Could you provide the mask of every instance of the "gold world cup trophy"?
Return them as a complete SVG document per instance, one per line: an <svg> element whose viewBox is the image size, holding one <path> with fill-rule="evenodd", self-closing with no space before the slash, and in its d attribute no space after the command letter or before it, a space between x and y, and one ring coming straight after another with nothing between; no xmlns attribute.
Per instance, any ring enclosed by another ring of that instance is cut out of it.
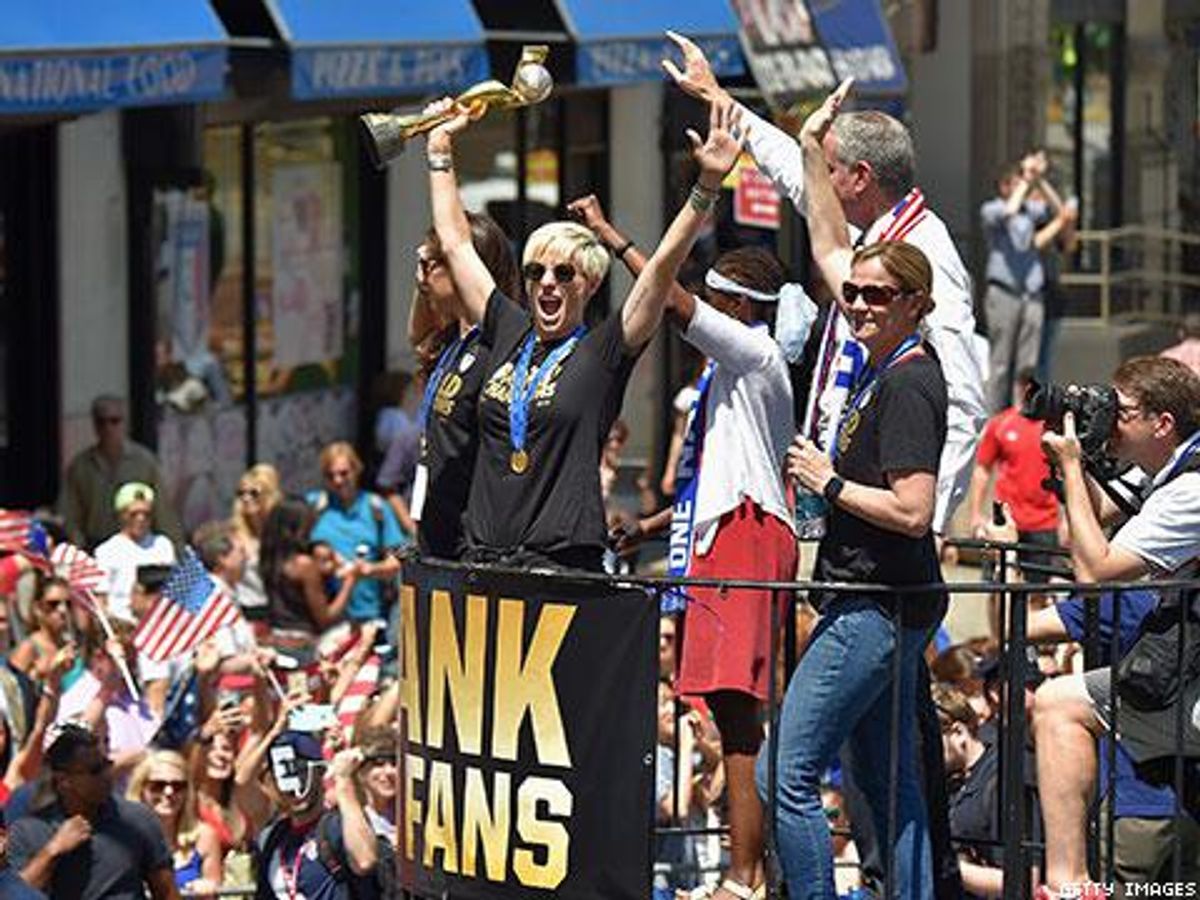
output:
<svg viewBox="0 0 1200 900"><path fill-rule="evenodd" d="M475 119L491 109L510 109L539 103L549 96L553 88L553 79L544 64L549 48L545 45L525 45L515 70L511 87L493 79L474 85L455 98L455 106L467 106ZM402 152L410 138L433 129L456 114L452 107L443 112L431 114L368 113L359 117L367 138L366 143L374 164L381 169Z"/></svg>

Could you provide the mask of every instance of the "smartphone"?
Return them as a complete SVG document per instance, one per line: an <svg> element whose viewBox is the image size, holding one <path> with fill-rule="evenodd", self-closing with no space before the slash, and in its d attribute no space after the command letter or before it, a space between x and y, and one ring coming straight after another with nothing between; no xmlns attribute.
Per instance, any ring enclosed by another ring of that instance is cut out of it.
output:
<svg viewBox="0 0 1200 900"><path fill-rule="evenodd" d="M999 501L993 501L992 506L992 521L995 526L1003 526L1005 523L1005 518L1003 504Z"/></svg>
<svg viewBox="0 0 1200 900"><path fill-rule="evenodd" d="M218 696L218 709L222 710L235 709L240 705L240 696L237 692L225 690L220 692Z"/></svg>
<svg viewBox="0 0 1200 900"><path fill-rule="evenodd" d="M290 710L288 717L288 730L311 732L320 732L337 724L337 717L332 706L328 704L309 704Z"/></svg>

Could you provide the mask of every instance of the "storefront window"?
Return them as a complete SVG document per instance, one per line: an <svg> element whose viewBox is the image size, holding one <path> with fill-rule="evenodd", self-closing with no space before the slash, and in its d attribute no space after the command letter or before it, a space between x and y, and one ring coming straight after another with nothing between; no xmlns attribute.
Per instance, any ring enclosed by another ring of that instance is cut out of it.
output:
<svg viewBox="0 0 1200 900"><path fill-rule="evenodd" d="M1081 228L1106 228L1114 226L1115 201L1113 179L1113 67L1120 49L1116 27L1110 24L1090 23L1078 28L1073 25L1055 26L1052 31L1053 77L1047 108L1047 143L1053 169L1061 174L1060 184L1068 194L1080 194Z"/></svg>
<svg viewBox="0 0 1200 900"><path fill-rule="evenodd" d="M152 192L152 214L156 327L155 369L159 451L171 499L189 529L206 520L228 516L233 492L246 458L246 430L243 369L242 215L240 129L233 127L212 128L205 132L205 170L202 184L192 187L160 186Z"/></svg>

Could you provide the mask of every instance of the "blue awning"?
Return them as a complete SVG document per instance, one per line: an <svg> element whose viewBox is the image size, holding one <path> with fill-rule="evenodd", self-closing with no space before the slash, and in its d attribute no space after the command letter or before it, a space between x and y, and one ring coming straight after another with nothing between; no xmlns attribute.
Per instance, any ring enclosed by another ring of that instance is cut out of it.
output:
<svg viewBox="0 0 1200 900"><path fill-rule="evenodd" d="M816 29L827 51L839 80L852 76L856 79L855 92L865 95L894 95L906 93L908 84L905 69L898 53L889 25L877 0L807 0Z"/></svg>
<svg viewBox="0 0 1200 900"><path fill-rule="evenodd" d="M726 0L556 0L565 25L577 44L576 78L579 84L617 84L653 81L662 78L661 60L677 54L676 48L663 34L668 29L687 35L703 49L719 78L744 73L744 63L738 40L738 22Z"/></svg>
<svg viewBox="0 0 1200 900"><path fill-rule="evenodd" d="M92 0L33 0L7 7L0 19L0 113L68 112L117 106L178 104L218 98L224 93L228 36L206 0L173 0L149 3L144 0L105 0L101 8Z"/></svg>
<svg viewBox="0 0 1200 900"><path fill-rule="evenodd" d="M457 90L488 78L489 70L483 28L469 0L435 0L429 3L401 2L394 0L266 0L281 35L290 44L292 93L297 99L382 96Z"/></svg>

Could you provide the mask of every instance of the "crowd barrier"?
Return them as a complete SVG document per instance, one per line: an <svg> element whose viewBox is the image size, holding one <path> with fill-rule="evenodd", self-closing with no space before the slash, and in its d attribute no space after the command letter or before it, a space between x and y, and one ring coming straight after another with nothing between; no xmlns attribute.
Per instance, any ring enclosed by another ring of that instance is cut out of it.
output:
<svg viewBox="0 0 1200 900"><path fill-rule="evenodd" d="M407 897L642 898L650 896L655 844L661 836L710 833L713 829L655 823L653 796L659 599L663 592L695 586L772 589L788 627L786 639L772 650L768 747L772 764L779 702L796 661L795 606L812 591L840 594L921 593L929 584L887 589L881 585L652 577L407 561L401 591L401 756L398 875ZM1012 551L1046 552L1046 547L956 540L958 547L997 555L994 579L941 585L951 596L997 597L1001 611L1002 680L1007 689L1000 731L1000 843L1004 850L1004 897L1028 897L1031 871L1044 849L1028 828L1025 789L1025 696L1028 595L1116 592L1113 616L1119 622L1119 592L1147 588L1147 582L1030 584L1010 581ZM1098 861L1101 879L1112 882L1113 805L1102 822L1093 811L1092 826L1107 833L1108 858ZM1183 713L1177 717L1174 781L1179 814L1184 784ZM1158 591L1196 590L1200 580L1154 582ZM1085 665L1095 648L1096 616L1090 613ZM774 820L775 768L770 765L768 825ZM781 896L777 873L768 858L769 896ZM888 831L895 831L895 752ZM892 860L885 858L885 896L891 896ZM1113 746L1110 742L1108 794L1114 789ZM899 698L893 691L893 723Z"/></svg>

